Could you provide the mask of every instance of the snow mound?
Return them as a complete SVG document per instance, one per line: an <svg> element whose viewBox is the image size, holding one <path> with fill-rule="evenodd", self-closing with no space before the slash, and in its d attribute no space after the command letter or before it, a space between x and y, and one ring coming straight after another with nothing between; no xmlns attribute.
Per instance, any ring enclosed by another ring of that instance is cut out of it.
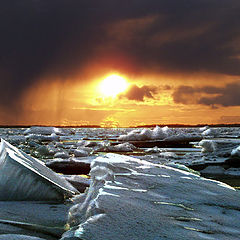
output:
<svg viewBox="0 0 240 240"><path fill-rule="evenodd" d="M113 154L108 154L104 157L100 157L94 160L91 165L91 170L92 182L88 191L74 199L75 204L70 210L68 223L71 229L62 235L61 240L79 239L90 240L104 240L108 239L129 240L148 239L146 240L167 239L171 240L200 239L226 239L226 235L230 239L235 240L239 239L240 230L240 221L239 223L240 211L239 192L227 185L220 182L206 179L190 172L187 168L181 169L174 168L167 166L155 164L134 158Z"/></svg>
<svg viewBox="0 0 240 240"><path fill-rule="evenodd" d="M202 132L202 136L207 137L215 137L219 134L217 130L218 129L211 129L210 128L206 129L206 130Z"/></svg>
<svg viewBox="0 0 240 240"><path fill-rule="evenodd" d="M211 140L203 140L199 142L199 146L202 148L202 152L215 152L217 149L217 143L215 141Z"/></svg>
<svg viewBox="0 0 240 240"><path fill-rule="evenodd" d="M171 129L166 126L161 128L162 127L156 126L153 130L149 129L135 130L130 131L128 134L119 136L118 140L123 141L140 141L157 140L176 141L185 141L195 139L201 140L201 137L196 133L188 133L186 132L182 129Z"/></svg>
<svg viewBox="0 0 240 240"><path fill-rule="evenodd" d="M120 144L114 145L112 145L106 146L102 149L107 152L132 152L137 148L134 145L127 142L125 142Z"/></svg>
<svg viewBox="0 0 240 240"><path fill-rule="evenodd" d="M154 140L161 140L167 137L170 131L168 127L165 127L161 128L158 126L156 126L153 130L147 129L137 130L133 130L126 135L120 135L120 138L119 136L118 140L125 141L137 141Z"/></svg>
<svg viewBox="0 0 240 240"><path fill-rule="evenodd" d="M26 135L31 134L50 135L52 134L61 135L66 135L73 134L73 131L69 129L64 128L48 127L33 126L29 128L24 131L25 136Z"/></svg>
<svg viewBox="0 0 240 240"><path fill-rule="evenodd" d="M232 157L236 157L240 158L240 146L238 146L238 147L232 150L231 155Z"/></svg>
<svg viewBox="0 0 240 240"><path fill-rule="evenodd" d="M27 140L31 141L29 140L45 141L59 141L59 136L54 133L53 133L49 135L35 134L31 133L31 134L26 135L26 140Z"/></svg>
<svg viewBox="0 0 240 240"><path fill-rule="evenodd" d="M199 128L200 132L203 132L207 130L208 128L209 130L209 126L206 126Z"/></svg>

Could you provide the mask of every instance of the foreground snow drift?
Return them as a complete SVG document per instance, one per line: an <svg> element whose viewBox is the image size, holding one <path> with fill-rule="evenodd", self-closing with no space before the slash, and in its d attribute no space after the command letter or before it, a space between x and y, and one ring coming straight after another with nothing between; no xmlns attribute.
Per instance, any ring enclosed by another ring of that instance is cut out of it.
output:
<svg viewBox="0 0 240 240"><path fill-rule="evenodd" d="M91 172L92 182L90 188L86 193L75 198L75 205L70 209L69 218L69 222L71 229L63 235L62 240L84 239L85 240L110 240L114 239L123 240L137 240L142 239L151 240L170 239L168 240L195 239L213 239L217 240L222 239L239 239L240 229L240 209L239 192L225 184L200 177L190 172L166 166L151 163L124 156L112 154L108 154L104 157L100 157L93 161L91 165Z"/></svg>
<svg viewBox="0 0 240 240"><path fill-rule="evenodd" d="M6 200L10 201L21 200L62 200L65 196L69 197L78 192L72 185L62 178L58 176L50 169L46 167L43 163L36 159L19 150L7 142L2 139L0 145L0 200Z"/></svg>

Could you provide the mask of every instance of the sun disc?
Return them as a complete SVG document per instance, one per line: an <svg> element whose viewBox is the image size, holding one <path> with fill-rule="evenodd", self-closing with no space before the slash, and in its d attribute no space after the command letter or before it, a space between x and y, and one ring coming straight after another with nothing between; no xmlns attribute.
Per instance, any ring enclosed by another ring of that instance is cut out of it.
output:
<svg viewBox="0 0 240 240"><path fill-rule="evenodd" d="M128 84L125 78L121 77L122 76L116 75L115 74L107 77L101 82L99 87L101 94L107 97L116 97L119 93L123 92L128 88Z"/></svg>

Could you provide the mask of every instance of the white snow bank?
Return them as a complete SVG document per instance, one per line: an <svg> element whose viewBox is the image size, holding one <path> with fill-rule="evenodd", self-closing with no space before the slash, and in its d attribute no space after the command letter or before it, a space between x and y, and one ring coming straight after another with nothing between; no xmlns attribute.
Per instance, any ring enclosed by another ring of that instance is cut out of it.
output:
<svg viewBox="0 0 240 240"><path fill-rule="evenodd" d="M202 132L203 132L207 130L208 128L209 130L209 126L205 126L198 129Z"/></svg>
<svg viewBox="0 0 240 240"><path fill-rule="evenodd" d="M167 127L159 128L161 127L157 126L152 130L151 129L133 130L126 135L121 135L119 136L118 140L125 141L141 141L150 140L154 140L158 139L159 140L163 139L167 137L170 131L171 130Z"/></svg>
<svg viewBox="0 0 240 240"><path fill-rule="evenodd" d="M222 155L231 156L229 155L236 156L240 155L240 148L239 143L240 145L240 140L238 139L223 139L209 140L203 139L205 140L200 141L198 145L202 148L202 152L207 153L214 153L220 156Z"/></svg>
<svg viewBox="0 0 240 240"><path fill-rule="evenodd" d="M153 130L149 129L135 130L130 131L128 134L119 136L118 140L123 141L138 141L157 140L176 141L182 141L189 140L199 137L199 141L201 137L196 133L189 133L185 132L181 129L171 129L166 126L161 128L157 125Z"/></svg>
<svg viewBox="0 0 240 240"><path fill-rule="evenodd" d="M66 240L74 239L95 240L117 239L120 240L134 240L145 239L149 240L164 239L174 240L199 239L227 239L235 240L239 239L240 230L240 224L239 220L240 214L240 208L239 193L231 187L220 182L206 179L192 173L185 169L183 170L139 160L138 159L114 154L107 154L106 157L99 157L92 162L91 167L92 182L89 189L86 193L75 198L75 205L70 209L69 218L70 230L65 233L61 239Z"/></svg>
<svg viewBox="0 0 240 240"><path fill-rule="evenodd" d="M45 141L59 141L59 136L54 133L53 133L49 135L34 134L30 134L26 135L26 140L27 140L31 141L29 140Z"/></svg>
<svg viewBox="0 0 240 240"><path fill-rule="evenodd" d="M66 135L73 134L73 131L69 129L64 128L48 127L33 126L29 128L24 131L24 133L25 135L30 134L35 134L46 135L50 135L54 133L54 134L61 135Z"/></svg>
<svg viewBox="0 0 240 240"><path fill-rule="evenodd" d="M66 196L71 196L76 193L79 192L73 187L65 180L55 174L52 170L48 168L40 161L28 155L22 151L16 148L7 142L1 139L0 148L0 200L6 200L10 201L21 200L62 200Z"/></svg>
<svg viewBox="0 0 240 240"><path fill-rule="evenodd" d="M105 148L105 147L109 145L109 142L107 141L100 141L102 142L96 141L91 141L81 140L83 141L78 141L77 143L78 149L84 149L82 150L86 151L90 154L94 152L95 151L100 151Z"/></svg>
<svg viewBox="0 0 240 240"><path fill-rule="evenodd" d="M198 145L202 148L202 152L215 152L217 149L217 145L216 141L210 140L204 140L200 141Z"/></svg>
<svg viewBox="0 0 240 240"><path fill-rule="evenodd" d="M231 155L233 157L240 157L240 146L238 146L238 147L232 150Z"/></svg>
<svg viewBox="0 0 240 240"><path fill-rule="evenodd" d="M210 128L206 129L206 130L202 132L202 136L207 137L216 137L218 134L218 130L216 129L211 129Z"/></svg>
<svg viewBox="0 0 240 240"><path fill-rule="evenodd" d="M137 148L134 145L127 142L125 142L120 144L114 145L109 145L104 147L103 150L103 151L110 152L132 152Z"/></svg>

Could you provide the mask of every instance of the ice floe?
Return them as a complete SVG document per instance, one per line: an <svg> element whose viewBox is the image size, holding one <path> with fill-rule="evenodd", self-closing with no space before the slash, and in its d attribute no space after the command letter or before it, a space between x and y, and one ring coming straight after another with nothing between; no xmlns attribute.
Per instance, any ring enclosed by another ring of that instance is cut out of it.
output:
<svg viewBox="0 0 240 240"><path fill-rule="evenodd" d="M59 136L58 136L54 133L53 133L50 135L33 134L30 134L26 136L26 140L31 141L31 140L44 141L57 141L59 140Z"/></svg>
<svg viewBox="0 0 240 240"><path fill-rule="evenodd" d="M218 129L209 128L207 129L206 130L202 132L202 135L205 137L215 137L219 134L217 130Z"/></svg>
<svg viewBox="0 0 240 240"><path fill-rule="evenodd" d="M202 148L202 152L215 152L217 149L217 145L216 141L210 140L204 140L200 141L198 145Z"/></svg>
<svg viewBox="0 0 240 240"><path fill-rule="evenodd" d="M153 130L149 129L145 129L139 130L141 129L136 129L131 131L125 135L123 135L119 136L118 140L121 141L149 141L158 140L173 141L177 142L177 141L181 142L182 141L197 141L202 139L202 137L196 132L190 132L192 133L187 132L182 129L175 129L169 128L166 126L161 128L157 125Z"/></svg>
<svg viewBox="0 0 240 240"><path fill-rule="evenodd" d="M70 156L67 152L63 151L59 152L57 152L54 154L54 158L57 158L68 159Z"/></svg>
<svg viewBox="0 0 240 240"><path fill-rule="evenodd" d="M238 146L238 147L234 149L231 151L231 155L232 157L236 157L240 158L240 146ZM239 158L239 160L240 160L240 159Z"/></svg>
<svg viewBox="0 0 240 240"><path fill-rule="evenodd" d="M230 239L235 240L239 239L240 230L240 209L239 192L227 185L220 182L206 179L199 176L193 173L187 168L181 169L152 163L134 158L118 155L108 154L104 157L99 157L92 162L91 167L92 182L89 189L86 193L75 198L75 204L70 210L68 223L71 229L62 235L62 240L78 239L91 240L104 240L108 239L129 240L134 240L145 239L149 240L164 239L175 240L198 239Z"/></svg>
<svg viewBox="0 0 240 240"><path fill-rule="evenodd" d="M152 130L150 129L146 129L138 130L140 129L133 130L126 135L123 135L119 136L118 140L125 141L137 141L154 140L158 139L159 140L166 138L169 134L170 133L170 129L167 127L159 128L161 127L157 126Z"/></svg>
<svg viewBox="0 0 240 240"><path fill-rule="evenodd" d="M60 135L67 135L75 133L70 129L64 128L48 127L33 126L29 128L24 131L24 132L25 135L32 134L49 135L53 134Z"/></svg>
<svg viewBox="0 0 240 240"><path fill-rule="evenodd" d="M199 130L201 132L203 132L207 130L208 128L209 130L209 126L203 126L205 127L200 127Z"/></svg>
<svg viewBox="0 0 240 240"><path fill-rule="evenodd" d="M132 152L137 149L133 144L127 142L123 142L125 143L121 143L116 145L107 145L101 149L100 150L100 151L111 152Z"/></svg>

